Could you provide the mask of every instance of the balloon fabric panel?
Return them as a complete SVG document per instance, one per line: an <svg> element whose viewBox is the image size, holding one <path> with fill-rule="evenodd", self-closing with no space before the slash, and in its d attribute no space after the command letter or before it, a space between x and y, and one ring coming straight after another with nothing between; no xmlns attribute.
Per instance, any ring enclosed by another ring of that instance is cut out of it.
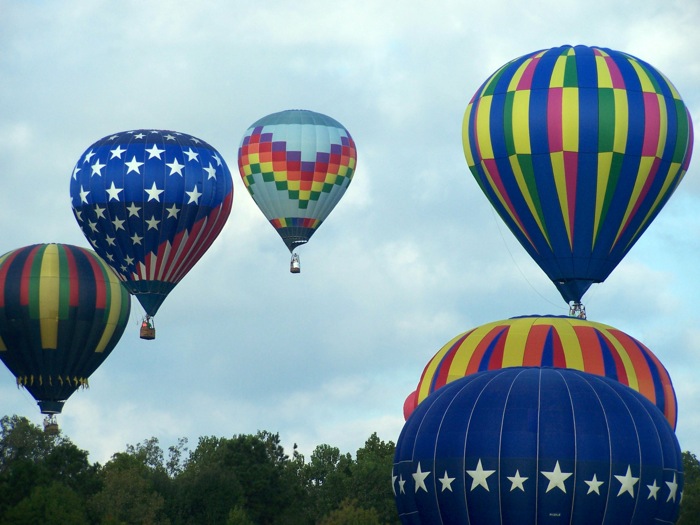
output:
<svg viewBox="0 0 700 525"><path fill-rule="evenodd" d="M251 196L291 251L298 245L307 242L339 201L353 177L356 164L356 151L353 139L344 127L333 119L321 114L305 110L287 110L267 116L257 121L246 131L239 147L238 160L240 174Z"/></svg>
<svg viewBox="0 0 700 525"><path fill-rule="evenodd" d="M118 133L99 140L86 150L74 168L70 189L74 214L83 232L94 248L115 270L129 291L137 297L148 315L153 316L169 293L203 255L221 231L230 213L233 195L233 184L229 170L220 154L206 142L184 133L155 130L137 130Z"/></svg>
<svg viewBox="0 0 700 525"><path fill-rule="evenodd" d="M0 261L0 357L17 379L18 385L24 386L38 402L43 412L60 412L64 401L78 388L87 386L89 377L100 365L119 341L128 321L130 309L129 295L111 268L92 251L69 245L48 244L30 246L9 252Z"/></svg>
<svg viewBox="0 0 700 525"><path fill-rule="evenodd" d="M483 84L469 103L462 123L465 158L480 187L526 250L556 285L567 302L578 302L592 282L602 282L620 261L659 212L685 174L692 153L693 133L689 114L675 88L657 70L630 55L602 48L564 46L524 56L505 65Z"/></svg>
<svg viewBox="0 0 700 525"><path fill-rule="evenodd" d="M681 452L675 435L661 413L644 397L616 381L578 371L542 368L512 368L482 372L462 378L433 393L409 417L397 442L392 482L397 506L402 523L470 523L508 525L523 525L549 523L570 523L581 525L633 523L639 525L674 521L678 515L683 479Z"/></svg>
<svg viewBox="0 0 700 525"><path fill-rule="evenodd" d="M440 349L425 366L416 390L414 406L418 405L433 392L464 376L483 371L522 366L541 366L575 369L614 379L641 393L659 408L674 429L677 421L677 402L670 375L655 355L638 340L619 330L604 324L570 317L542 316L524 316L485 324L455 337Z"/></svg>

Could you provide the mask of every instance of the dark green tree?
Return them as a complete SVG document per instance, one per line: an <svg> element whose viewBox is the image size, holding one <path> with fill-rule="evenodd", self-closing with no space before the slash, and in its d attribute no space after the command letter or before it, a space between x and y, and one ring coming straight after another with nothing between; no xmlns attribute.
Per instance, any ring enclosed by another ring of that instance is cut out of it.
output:
<svg viewBox="0 0 700 525"><path fill-rule="evenodd" d="M343 501L338 509L334 510L319 522L319 525L383 525L376 510L372 508L368 509L359 506L356 500L348 500Z"/></svg>
<svg viewBox="0 0 700 525"><path fill-rule="evenodd" d="M7 511L2 521L3 524L22 525L34 525L38 524L47 525L81 525L89 523L83 498L68 486L57 480L49 485L39 485L34 488L31 494Z"/></svg>
<svg viewBox="0 0 700 525"><path fill-rule="evenodd" d="M700 462L696 456L687 450L682 456L683 457L684 477L684 488L681 502L679 519L676 525L700 525Z"/></svg>
<svg viewBox="0 0 700 525"><path fill-rule="evenodd" d="M395 445L392 441L385 442L380 439L375 432L367 440L364 446L357 451L355 464L353 465L350 486L358 505L363 508L376 510L381 524L399 524L399 518L390 481L395 451Z"/></svg>

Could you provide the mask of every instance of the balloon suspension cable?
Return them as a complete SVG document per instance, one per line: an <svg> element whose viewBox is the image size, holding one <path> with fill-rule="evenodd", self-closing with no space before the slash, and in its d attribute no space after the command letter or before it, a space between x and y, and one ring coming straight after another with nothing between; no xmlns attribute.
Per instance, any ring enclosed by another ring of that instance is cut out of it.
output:
<svg viewBox="0 0 700 525"><path fill-rule="evenodd" d="M300 273L300 262L298 254L292 252L292 256L290 264L290 272L293 273Z"/></svg>
<svg viewBox="0 0 700 525"><path fill-rule="evenodd" d="M146 315L143 319L141 324L140 333L140 338L146 340L151 340L155 339L155 329L154 322L152 316Z"/></svg>
<svg viewBox="0 0 700 525"><path fill-rule="evenodd" d="M586 320L586 312L585 305L579 302L573 301L570 303L569 314L570 317L575 317Z"/></svg>
<svg viewBox="0 0 700 525"><path fill-rule="evenodd" d="M43 423L44 431L47 434L51 435L55 435L59 433L59 427L56 418L56 414L48 414L44 419Z"/></svg>

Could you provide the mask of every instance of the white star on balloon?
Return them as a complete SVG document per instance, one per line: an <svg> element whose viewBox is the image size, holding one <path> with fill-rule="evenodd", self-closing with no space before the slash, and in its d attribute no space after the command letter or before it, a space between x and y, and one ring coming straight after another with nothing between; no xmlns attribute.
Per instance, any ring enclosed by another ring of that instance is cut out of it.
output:
<svg viewBox="0 0 700 525"><path fill-rule="evenodd" d="M115 245L115 237L112 237L107 235L105 238L106 241L108 245L113 246Z"/></svg>
<svg viewBox="0 0 700 525"><path fill-rule="evenodd" d="M210 162L208 167L202 169L208 173L208 180L213 178L216 179L216 168L212 166L211 162Z"/></svg>
<svg viewBox="0 0 700 525"><path fill-rule="evenodd" d="M415 484L415 492L417 493L420 488L427 492L427 488L425 484L425 479L430 475L430 471L422 472L420 462L419 462L417 467L417 471L412 474Z"/></svg>
<svg viewBox="0 0 700 525"><path fill-rule="evenodd" d="M144 189L144 190L148 195L149 196L148 201L155 200L159 202L160 202L159 195L165 191L163 190L159 190L157 187L155 182L153 182L152 187L149 189Z"/></svg>
<svg viewBox="0 0 700 525"><path fill-rule="evenodd" d="M76 165L74 168L73 175L72 173L72 177L75 181L77 178L77 174L80 170L80 169L77 164Z"/></svg>
<svg viewBox="0 0 700 525"><path fill-rule="evenodd" d="M192 191L187 191L185 192L188 196L190 200L189 200L187 204L198 204L199 197L203 194L199 192L198 191L196 186L195 186Z"/></svg>
<svg viewBox="0 0 700 525"><path fill-rule="evenodd" d="M92 170L92 174L90 175L96 175L101 176L101 169L105 167L106 166L105 164L101 164L98 159L96 163L91 166Z"/></svg>
<svg viewBox="0 0 700 525"><path fill-rule="evenodd" d="M158 229L157 227L160 221L155 219L155 216L151 216L153 217L149 220L146 220L145 223L148 224L148 230L153 229Z"/></svg>
<svg viewBox="0 0 700 525"><path fill-rule="evenodd" d="M182 176L182 168L186 167L185 166L184 164L179 164L179 162L177 158L175 158L172 163L166 163L166 167L167 165L171 170L170 174L168 175L172 175L176 173Z"/></svg>
<svg viewBox="0 0 700 525"><path fill-rule="evenodd" d="M471 491L473 491L477 486L481 486L489 491L487 480L488 477L495 473L495 470L484 470L482 466L481 460L479 458L477 466L475 470L469 470L465 471L472 477Z"/></svg>
<svg viewBox="0 0 700 525"><path fill-rule="evenodd" d="M555 488L559 488L562 492L566 493L565 480L569 478L573 473L568 473L562 472L558 460L553 471L540 471L549 481L546 493Z"/></svg>
<svg viewBox="0 0 700 525"><path fill-rule="evenodd" d="M134 235L130 238L132 242L134 245L138 244L140 245L143 238L136 233L134 233Z"/></svg>
<svg viewBox="0 0 700 525"><path fill-rule="evenodd" d="M399 483L400 493L405 494L405 489L404 487L406 480L403 480L402 475L400 475L399 478Z"/></svg>
<svg viewBox="0 0 700 525"><path fill-rule="evenodd" d="M449 477L446 470L445 471L443 478L439 478L440 483L442 484L442 488L441 491L443 491L448 490L452 492L452 490L451 483L456 479L453 477Z"/></svg>
<svg viewBox="0 0 700 525"><path fill-rule="evenodd" d="M116 188L114 181L112 181L111 184L110 188L106 189L107 194L109 195L109 200L113 199L119 201L119 193L124 190L122 189L124 188Z"/></svg>
<svg viewBox="0 0 700 525"><path fill-rule="evenodd" d="M631 466L628 465L627 473L623 476L619 475L615 475L615 477L621 484L621 486L617 496L619 496L626 492L630 494L630 496L634 498L634 486L639 479L639 478L632 476L631 470Z"/></svg>
<svg viewBox="0 0 700 525"><path fill-rule="evenodd" d="M140 174L139 169L139 167L143 165L145 163L141 162L138 162L136 159L135 154L130 162L125 162L125 164L128 168L127 174L131 173L133 171L137 173L138 174Z"/></svg>
<svg viewBox="0 0 700 525"><path fill-rule="evenodd" d="M97 228L97 223L92 221L88 220L88 225L90 229L91 229L93 233L96 233L98 229Z"/></svg>
<svg viewBox="0 0 700 525"><path fill-rule="evenodd" d="M675 502L678 485L676 479L676 473L674 473L674 477L672 482L665 482L668 486L670 490L669 496L668 497L666 501L668 501L667 502L672 500Z"/></svg>
<svg viewBox="0 0 700 525"><path fill-rule="evenodd" d="M90 192L89 190L85 191L82 185L80 187L79 197L80 195L81 202L86 203L88 202L86 197L88 196Z"/></svg>
<svg viewBox="0 0 700 525"><path fill-rule="evenodd" d="M85 156L83 161L84 163L88 163L92 157L93 156L95 155L94 151L91 149Z"/></svg>
<svg viewBox="0 0 700 525"><path fill-rule="evenodd" d="M584 480L584 481L589 487L587 494L594 492L599 495L600 495L600 491L599 489L602 484L604 484L604 481L599 481L598 482L597 477L595 473L591 481Z"/></svg>
<svg viewBox="0 0 700 525"><path fill-rule="evenodd" d="M149 149L144 150L149 153L149 159L154 158L154 157L160 159L158 160L162 160L160 156L161 154L165 152L165 150L161 149L160 149L155 144Z"/></svg>
<svg viewBox="0 0 700 525"><path fill-rule="evenodd" d="M124 229L123 225L125 221L120 219L116 216L115 219L111 221L114 226L116 232L117 231L121 229L124 230Z"/></svg>
<svg viewBox="0 0 700 525"><path fill-rule="evenodd" d="M522 477L519 473L519 471L517 468L515 475L511 477L506 477L512 483L510 491L515 490L517 488L524 492L525 490L523 484L529 477Z"/></svg>
<svg viewBox="0 0 700 525"><path fill-rule="evenodd" d="M392 473L392 490L395 497L396 495L395 485L397 478L397 476L393 474L393 470Z"/></svg>
<svg viewBox="0 0 700 525"><path fill-rule="evenodd" d="M167 213L168 211L168 216L165 218L173 218L177 219L178 214L180 210L174 203L170 208L166 208Z"/></svg>
<svg viewBox="0 0 700 525"><path fill-rule="evenodd" d="M657 500L657 495L658 491L661 487L657 485L656 480L655 478L652 485L647 485L647 486L649 490L649 494L647 499L651 499L653 496L653 499Z"/></svg>
<svg viewBox="0 0 700 525"><path fill-rule="evenodd" d="M129 217L134 216L138 217L139 215L138 213L141 208L136 206L134 202L133 201L131 205L130 206L125 209L127 209L129 213Z"/></svg>
<svg viewBox="0 0 700 525"><path fill-rule="evenodd" d="M121 148L121 145L118 145L118 147L114 149L110 150L111 155L110 159L118 158L121 159L121 155L127 150Z"/></svg>
<svg viewBox="0 0 700 525"><path fill-rule="evenodd" d="M99 204L96 204L94 208L94 213L95 211L96 218L105 218L104 214L105 208L99 206Z"/></svg>
<svg viewBox="0 0 700 525"><path fill-rule="evenodd" d="M188 160L191 161L197 161L198 163L198 158L199 153L195 152L191 147L187 149L189 150L187 151L183 151L184 154L188 156Z"/></svg>

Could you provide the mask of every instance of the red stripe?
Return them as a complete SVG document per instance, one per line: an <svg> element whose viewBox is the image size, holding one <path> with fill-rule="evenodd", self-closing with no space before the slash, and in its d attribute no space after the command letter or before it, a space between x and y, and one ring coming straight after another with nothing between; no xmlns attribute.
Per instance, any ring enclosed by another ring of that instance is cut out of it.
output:
<svg viewBox="0 0 700 525"><path fill-rule="evenodd" d="M563 151L563 125L562 108L563 88L556 87L548 89L547 112L547 129L550 153Z"/></svg>
<svg viewBox="0 0 700 525"><path fill-rule="evenodd" d="M533 325L528 334L523 357L523 366L541 366L542 362L542 356L548 334L551 326L547 325Z"/></svg>
<svg viewBox="0 0 700 525"><path fill-rule="evenodd" d="M484 355L488 347L495 338L499 336L502 332L508 328L507 326L499 326L495 327L479 341L468 363L465 375L469 375L480 371L480 365Z"/></svg>
<svg viewBox="0 0 700 525"><path fill-rule="evenodd" d="M618 330L609 330L623 346L625 349L633 364L638 384L638 391L646 397L656 404L657 403L652 374L645 358L636 343L636 341L627 334Z"/></svg>
<svg viewBox="0 0 700 525"><path fill-rule="evenodd" d="M12 263L17 256L19 250L15 250L7 256L7 257L0 267L0 308L6 306L5 299L5 285L7 278L7 274Z"/></svg>
<svg viewBox="0 0 700 525"><path fill-rule="evenodd" d="M472 332L471 331L464 334L454 343L443 357L436 370L437 374L431 380L430 393L443 386L447 383L447 379L450 372L453 361L462 344ZM419 385L421 385L424 380L424 376L427 369L427 365L423 372Z"/></svg>
<svg viewBox="0 0 700 525"><path fill-rule="evenodd" d="M20 284L20 305L25 306L29 306L29 299L31 279L31 272L34 260L37 254L43 245L37 245L32 248L23 266Z"/></svg>
<svg viewBox="0 0 700 525"><path fill-rule="evenodd" d="M619 382L628 386L629 386L629 379L623 363L619 354L615 349L609 338L604 335L603 333L599 333L599 336L605 341L605 345L607 348L607 350L614 361L617 374L617 378Z"/></svg>
<svg viewBox="0 0 700 525"><path fill-rule="evenodd" d="M613 58L607 55L604 59L609 71L612 80L612 84L614 89L624 89L626 88L623 77L620 71Z"/></svg>
<svg viewBox="0 0 700 525"><path fill-rule="evenodd" d="M642 152L642 156L655 156L658 148L660 129L660 114L659 99L656 93L652 92L643 92L644 108L644 119L645 125Z"/></svg>
<svg viewBox="0 0 700 525"><path fill-rule="evenodd" d="M96 294L95 295L95 307L98 309L106 309L106 304L107 294L104 270L95 257L89 253L85 253L86 257L90 264L93 272L94 277Z"/></svg>
<svg viewBox="0 0 700 525"><path fill-rule="evenodd" d="M605 376L605 368L600 345L596 329L589 326L573 326L574 330L580 343L583 361L584 371L600 376Z"/></svg>
<svg viewBox="0 0 700 525"><path fill-rule="evenodd" d="M539 62L540 57L536 57L531 59L529 63L526 67L520 80L519 80L516 90L527 90L531 89L532 82L535 70Z"/></svg>
<svg viewBox="0 0 700 525"><path fill-rule="evenodd" d="M555 328L552 331L553 363L553 366L559 368L567 368L567 364L562 342L558 332Z"/></svg>
<svg viewBox="0 0 700 525"><path fill-rule="evenodd" d="M497 370L503 368L503 364L504 348L508 330L504 330L504 332L500 335L493 348L492 354L489 360L487 367L488 370Z"/></svg>

